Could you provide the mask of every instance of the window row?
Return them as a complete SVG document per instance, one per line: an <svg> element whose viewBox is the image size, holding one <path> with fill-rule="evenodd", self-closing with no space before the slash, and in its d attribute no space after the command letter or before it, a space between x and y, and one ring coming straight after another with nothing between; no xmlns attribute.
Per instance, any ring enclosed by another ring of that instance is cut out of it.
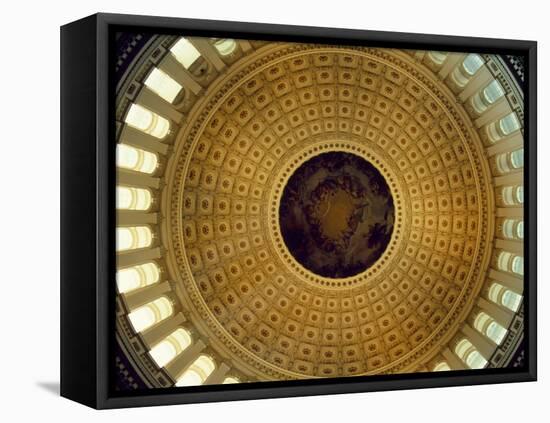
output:
<svg viewBox="0 0 550 423"><path fill-rule="evenodd" d="M134 103L130 107L125 118L125 123L132 127L157 138L162 139L166 137L170 131L170 121L142 105ZM154 67L144 81L144 85L149 89L167 102L172 104L178 101L184 91L182 85L161 69ZM187 38L181 38L171 47L170 52L174 57L185 69L189 69L202 56L197 49ZM211 43L222 57L232 54L237 46L237 42L232 39L212 39Z"/></svg>
<svg viewBox="0 0 550 423"><path fill-rule="evenodd" d="M173 104L183 90L183 86L159 68L153 68L144 82L146 86L166 101ZM184 68L189 69L197 60L201 55L194 45L186 38L181 38L174 44L170 50L171 53ZM212 39L212 44L221 56L227 56L233 53L237 46L236 40L230 39Z"/></svg>
<svg viewBox="0 0 550 423"><path fill-rule="evenodd" d="M153 327L174 314L173 304L167 297L162 296L133 310L128 314L128 318L135 332L142 332ZM159 367L165 367L193 343L192 336L188 330L180 327L172 332L150 349L149 354ZM145 263L128 268L122 269L117 272L117 283L119 292L124 293L158 282L159 278L159 267L153 263ZM203 383L215 369L216 365L213 359L205 355L200 355L178 378L175 386L184 386L199 385ZM222 383L238 383L239 379L233 376L227 376Z"/></svg>

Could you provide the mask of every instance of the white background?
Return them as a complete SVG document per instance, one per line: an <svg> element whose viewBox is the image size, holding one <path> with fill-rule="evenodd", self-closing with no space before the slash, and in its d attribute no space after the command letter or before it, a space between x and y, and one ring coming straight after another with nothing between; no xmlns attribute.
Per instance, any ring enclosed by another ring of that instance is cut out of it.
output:
<svg viewBox="0 0 550 423"><path fill-rule="evenodd" d="M280 0L250 2L231 0L182 0L175 2L160 0L76 1L66 2L17 0L2 2L2 17L0 121L1 221L2 277L0 295L0 419L6 422L31 419L89 421L173 421L224 420L244 422L342 422L346 419L398 421L402 420L459 422L546 420L550 388L547 356L549 339L543 332L549 328L548 282L550 266L543 266L548 260L550 230L544 219L550 212L550 195L546 189L550 181L548 121L549 117L550 31L545 1L467 0L445 1L378 0L315 2ZM98 412L58 397L59 368L59 26L98 11L319 26L537 40L539 44L539 165L539 311L539 382L530 383L360 394L163 407Z"/></svg>

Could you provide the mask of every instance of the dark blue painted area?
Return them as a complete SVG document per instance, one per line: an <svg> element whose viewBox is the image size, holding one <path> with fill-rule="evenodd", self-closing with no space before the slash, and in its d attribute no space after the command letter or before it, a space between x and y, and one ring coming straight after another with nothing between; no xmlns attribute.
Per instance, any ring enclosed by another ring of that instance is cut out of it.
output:
<svg viewBox="0 0 550 423"><path fill-rule="evenodd" d="M152 34L144 33L117 33L115 37L116 60L115 67L115 83L119 82L122 76L136 57L146 44L153 36Z"/></svg>
<svg viewBox="0 0 550 423"><path fill-rule="evenodd" d="M519 56L503 55L502 58L505 63L509 69L519 85L524 92L525 60L523 56Z"/></svg>

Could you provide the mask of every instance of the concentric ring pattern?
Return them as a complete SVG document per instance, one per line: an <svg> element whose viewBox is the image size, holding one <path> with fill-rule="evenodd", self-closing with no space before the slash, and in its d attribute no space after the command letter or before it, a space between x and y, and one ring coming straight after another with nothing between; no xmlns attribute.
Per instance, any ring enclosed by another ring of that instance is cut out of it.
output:
<svg viewBox="0 0 550 423"><path fill-rule="evenodd" d="M175 141L172 178L166 181L170 220L167 228L182 289L178 293L191 309L191 316L220 349L243 364L243 368L267 378L291 378L350 375L405 371L425 361L435 346L453 335L452 327L462 320L475 293L480 290L490 253L488 217L493 202L482 143L465 111L452 94L426 70L413 65L410 57L400 51L323 46L275 44L233 66L224 79L212 85ZM395 201L395 227L387 249L373 267L347 278L327 278L309 271L294 259L281 237L278 216L281 194L293 170L311 156L339 150L362 156L379 169L387 181Z"/></svg>
<svg viewBox="0 0 550 423"><path fill-rule="evenodd" d="M523 125L524 113L521 57L501 55L192 37L173 35L120 33L116 92L117 146L116 307L115 390L243 382L523 366L524 357L524 237Z"/></svg>

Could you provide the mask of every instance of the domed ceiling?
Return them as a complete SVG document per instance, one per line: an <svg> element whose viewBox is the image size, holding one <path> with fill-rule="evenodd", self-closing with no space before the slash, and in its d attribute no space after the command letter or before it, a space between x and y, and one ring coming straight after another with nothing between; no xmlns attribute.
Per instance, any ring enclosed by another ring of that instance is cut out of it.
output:
<svg viewBox="0 0 550 423"><path fill-rule="evenodd" d="M160 274L149 284L142 268L136 287L117 295L117 366L120 376L119 389L171 386L197 367L201 384L433 371L436 366L453 369L474 367L477 352L489 367L504 367L521 361L523 307L510 308L501 298L507 290L520 298L522 277L517 268L522 243L517 225L524 220L522 204L509 199L522 188L522 169L512 155L522 144L523 95L521 85L521 62L513 57L310 44L189 38L198 56L187 64L177 47L180 37L121 34L117 41L122 48L132 39L135 45L119 63L117 95L118 143L133 145L144 164L151 151L156 157L153 172L119 171L119 185L145 189L152 198L145 211L119 210L118 227L149 230L146 245L119 252L118 271L153 262ZM153 98L154 86L146 81L153 67L181 87L172 102ZM149 126L140 137L127 112L136 103L152 113ZM169 338L174 352L160 365L155 347ZM140 331L134 316L149 306L153 323ZM169 337L179 326L190 336L185 345ZM497 342L492 337L491 321L503 329L506 337ZM502 92L494 102L487 88L496 80ZM193 361L202 356L212 361L212 369L205 370ZM164 117L170 128L162 137L154 136ZM151 304L160 297L167 300L166 311L159 303ZM495 297L494 281L505 290Z"/></svg>

